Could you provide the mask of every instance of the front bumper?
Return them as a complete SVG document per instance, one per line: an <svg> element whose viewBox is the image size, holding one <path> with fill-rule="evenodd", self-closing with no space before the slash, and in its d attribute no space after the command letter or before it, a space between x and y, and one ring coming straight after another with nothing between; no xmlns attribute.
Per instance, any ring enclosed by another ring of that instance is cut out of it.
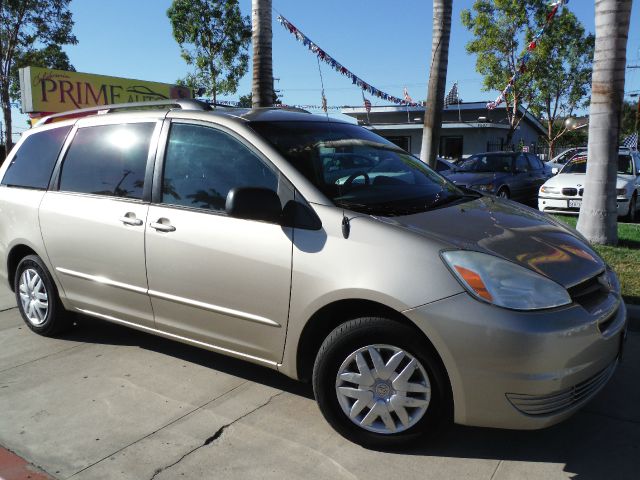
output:
<svg viewBox="0 0 640 480"><path fill-rule="evenodd" d="M570 206L570 201L582 201L582 197L546 196L538 196L538 206L539 210L548 213L561 213L579 215L580 207ZM629 199L623 198L617 198L616 200L618 217L627 215L629 208Z"/></svg>
<svg viewBox="0 0 640 480"><path fill-rule="evenodd" d="M457 424L515 429L538 429L554 424L570 416L596 394L607 382L615 368L626 328L626 307L618 295L610 293L604 302L589 310L576 303L565 307L535 312L520 312L508 310L474 300L466 292L449 298L403 312L425 333L441 356L451 382L454 401L454 418Z"/></svg>

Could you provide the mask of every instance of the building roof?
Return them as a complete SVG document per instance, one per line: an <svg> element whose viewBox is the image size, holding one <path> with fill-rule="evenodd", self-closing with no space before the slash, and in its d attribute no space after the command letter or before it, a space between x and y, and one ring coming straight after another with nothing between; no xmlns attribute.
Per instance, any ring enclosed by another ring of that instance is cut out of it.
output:
<svg viewBox="0 0 640 480"><path fill-rule="evenodd" d="M384 106L372 106L369 115L374 115L378 117L381 115L393 113L422 113L426 110L424 106L412 106L386 105ZM462 102L444 107L443 112L474 111L487 113L487 101L479 101L477 102ZM522 106L519 106L519 111L530 123L535 128L542 134L546 133L546 129L538 119ZM356 117L359 115L368 115L364 106L351 106L342 108L341 113L349 116ZM506 103L494 108L493 112L506 111ZM495 122L474 122L479 124L490 123L492 126L502 124ZM392 124L403 125L408 125L402 122L395 122ZM444 122L443 127L449 123L451 122ZM383 123L373 121L372 124ZM484 115L478 115L479 118ZM467 124L471 122L463 122Z"/></svg>

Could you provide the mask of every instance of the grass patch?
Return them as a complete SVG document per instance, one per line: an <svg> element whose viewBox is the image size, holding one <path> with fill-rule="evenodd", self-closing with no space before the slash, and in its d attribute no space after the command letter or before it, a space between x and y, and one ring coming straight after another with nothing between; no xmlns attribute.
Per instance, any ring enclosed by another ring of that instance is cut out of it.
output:
<svg viewBox="0 0 640 480"><path fill-rule="evenodd" d="M617 273L621 282L622 294L627 303L636 304L640 304L640 224L618 224L618 235L619 241L617 246L592 245L594 248L602 257ZM577 217L560 215L554 215L555 218L575 228L577 221Z"/></svg>

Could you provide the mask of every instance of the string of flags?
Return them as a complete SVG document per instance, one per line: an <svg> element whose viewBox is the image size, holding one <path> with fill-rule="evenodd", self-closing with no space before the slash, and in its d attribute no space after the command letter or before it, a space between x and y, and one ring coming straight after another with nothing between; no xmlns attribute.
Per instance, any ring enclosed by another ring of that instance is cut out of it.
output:
<svg viewBox="0 0 640 480"><path fill-rule="evenodd" d="M510 93L516 81L526 70L526 65L530 59L532 52L536 47L538 41L544 33L546 29L553 20L560 7L565 6L570 0L557 0L550 3L551 10L547 15L545 23L539 31L534 36L528 45L526 50L521 56L519 60L519 65L515 72L504 89L494 101L487 103L486 107L490 110L494 109L506 100L506 96Z"/></svg>
<svg viewBox="0 0 640 480"><path fill-rule="evenodd" d="M305 46L319 58L341 74L351 79L352 83L371 95L396 104L415 107L420 105L412 101L405 87L404 94L404 99L393 96L374 87L357 76L344 66L338 62L312 41L296 27L280 14L276 20L300 42Z"/></svg>

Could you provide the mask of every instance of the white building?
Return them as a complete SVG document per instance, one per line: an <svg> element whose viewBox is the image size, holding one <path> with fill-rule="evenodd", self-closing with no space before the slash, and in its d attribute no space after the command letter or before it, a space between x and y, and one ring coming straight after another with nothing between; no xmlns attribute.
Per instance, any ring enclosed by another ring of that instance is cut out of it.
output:
<svg viewBox="0 0 640 480"><path fill-rule="evenodd" d="M505 105L489 111L485 102L464 102L449 106L444 109L439 152L441 156L455 159L468 156L475 153L507 149L506 138L509 128ZM368 115L364 107L344 107L341 112L356 119L358 123L392 141L404 149L419 156L422 138L424 111L424 107L386 106L372 107ZM539 136L545 133L543 125L531 114L520 107L520 113L525 115L513 135L512 142L516 147L522 143L526 146L536 145Z"/></svg>

